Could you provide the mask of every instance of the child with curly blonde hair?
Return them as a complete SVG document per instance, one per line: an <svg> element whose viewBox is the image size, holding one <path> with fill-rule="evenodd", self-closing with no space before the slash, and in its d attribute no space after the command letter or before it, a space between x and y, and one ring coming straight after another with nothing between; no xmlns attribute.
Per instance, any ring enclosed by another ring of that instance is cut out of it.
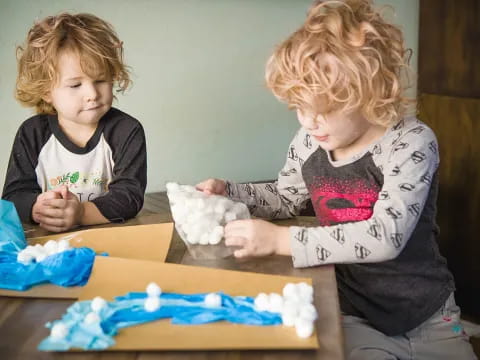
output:
<svg viewBox="0 0 480 360"><path fill-rule="evenodd" d="M435 221L439 157L436 137L430 128L408 113L410 101L404 95L407 65L410 52L405 48L401 30L384 20L369 0L346 0L342 1L318 1L312 6L302 27L280 44L267 63L266 78L268 86L278 98L295 110L301 127L289 147L286 162L275 183L259 184L239 184L211 178L196 186L207 193L224 194L248 205L253 215L266 218L288 218L299 214L309 199L312 203L319 223L316 227L282 227L259 219L233 221L225 227L226 245L238 247L234 256L291 255L295 268L334 264L343 319L346 358L354 359L475 359L474 354L460 323L460 311L454 300L454 280L438 250L437 242L438 228Z"/></svg>
<svg viewBox="0 0 480 360"><path fill-rule="evenodd" d="M38 22L29 30L24 47L17 47L18 69L16 96L21 105L34 108L37 114L24 122L16 134L9 163L2 197L14 203L23 222L33 221L48 230L58 232L67 230L78 225L87 225L118 221L123 221L136 215L142 207L146 185L146 148L143 128L137 120L125 113L112 107L114 86L122 93L131 82L123 57L123 46L111 25L94 15L62 13L56 16L50 16Z"/></svg>

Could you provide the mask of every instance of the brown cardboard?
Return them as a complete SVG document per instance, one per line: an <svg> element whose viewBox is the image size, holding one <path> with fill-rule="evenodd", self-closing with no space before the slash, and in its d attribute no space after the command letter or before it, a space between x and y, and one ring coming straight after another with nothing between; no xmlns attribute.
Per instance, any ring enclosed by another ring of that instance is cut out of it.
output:
<svg viewBox="0 0 480 360"><path fill-rule="evenodd" d="M92 276L88 284L82 290L78 300L91 300L97 295L109 300L132 291L143 291L150 282L156 282L164 292L199 293L222 291L233 296L255 296L261 292L281 292L286 283L303 281L311 284L311 279L305 278L271 275L215 269L174 264L115 258L97 258ZM173 325L168 318L149 323L121 329L115 338L116 344L107 350L212 350L255 349L317 349L318 345L316 333L307 339L302 339L297 336L294 327L278 326L249 326L222 322L200 325Z"/></svg>
<svg viewBox="0 0 480 360"><path fill-rule="evenodd" d="M164 262L166 258L172 237L173 227L173 223L165 223L163 224L158 224L131 226L126 226L92 229L33 238L28 239L28 245L43 244L52 239L57 240L66 236L70 238L70 245L73 247L90 247L98 254L105 252L114 257L138 259ZM32 297L47 298L77 298L82 287L62 287L51 284L44 285L38 285L26 291L17 291L0 289L0 296ZM102 257L96 257L97 260Z"/></svg>

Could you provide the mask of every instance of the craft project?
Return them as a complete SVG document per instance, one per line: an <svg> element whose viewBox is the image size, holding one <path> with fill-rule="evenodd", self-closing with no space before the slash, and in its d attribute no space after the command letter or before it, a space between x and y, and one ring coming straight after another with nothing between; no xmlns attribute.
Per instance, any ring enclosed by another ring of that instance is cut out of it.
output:
<svg viewBox="0 0 480 360"><path fill-rule="evenodd" d="M156 283L151 283L146 287L146 292L130 293L115 298L115 301L108 302L99 296L90 301L77 302L69 308L63 318L47 325L51 329L50 334L39 346L39 350L68 350L74 348L81 348L85 350L103 350L115 344L114 336L123 328L163 319L171 318L172 324L187 325L198 325L220 321L226 321L239 324L262 326L272 326L276 325L295 326L297 335L302 338L307 338L312 335L317 314L313 304L313 288L306 283L288 284L283 288L283 295L276 293L267 294L261 293L255 298L244 296L230 296L221 292L202 294L183 294L163 292Z"/></svg>
<svg viewBox="0 0 480 360"><path fill-rule="evenodd" d="M52 298L78 298L81 288L88 279L95 258L95 254L160 261L164 261L167 255L173 229L173 222L164 224L157 224L89 229L66 234L58 234L28 239L29 247L25 240L21 246L8 252L0 250L0 295L12 296ZM71 279L66 278L70 269ZM61 274L60 278L54 274ZM61 257L59 251L63 251Z"/></svg>
<svg viewBox="0 0 480 360"><path fill-rule="evenodd" d="M245 204L233 201L223 196L215 195L209 195L197 190L193 186L185 185L180 185L176 183L170 182L166 186L172 214L177 231L194 258L214 258L231 256L233 250L223 245L222 241L224 233L224 226L229 222L234 220L251 218L249 212Z"/></svg>
<svg viewBox="0 0 480 360"><path fill-rule="evenodd" d="M68 236L58 241L50 240L44 246L37 244L34 246L28 246L17 252L0 252L0 288L13 290L24 291L35 285L46 283L51 283L60 286L68 287L71 286L82 286L87 282L90 275L95 257L95 252L91 249L86 247L78 248L71 248L69 242Z"/></svg>

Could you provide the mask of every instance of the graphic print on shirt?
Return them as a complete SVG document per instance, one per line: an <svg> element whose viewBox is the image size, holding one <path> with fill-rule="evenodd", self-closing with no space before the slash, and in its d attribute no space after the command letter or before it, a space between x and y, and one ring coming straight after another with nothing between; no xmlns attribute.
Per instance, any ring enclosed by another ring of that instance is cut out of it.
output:
<svg viewBox="0 0 480 360"><path fill-rule="evenodd" d="M371 219L373 212L373 208L378 199L383 183L383 176L372 160L370 156L366 156L353 163L338 167L331 165L327 153L319 147L305 163L302 169L302 173L311 198L314 209L320 225L327 226L350 222L354 222ZM372 226L370 235L377 237L379 232ZM369 251L358 250L362 255ZM379 146L376 151L382 153Z"/></svg>
<svg viewBox="0 0 480 360"><path fill-rule="evenodd" d="M47 184L48 191L54 189L62 185L68 186L70 190L74 192L75 189L81 186L89 186L87 185L98 186L105 193L108 189L108 179L101 176L100 171L96 171L91 173L86 174L79 171L75 171L73 172L69 172L50 178Z"/></svg>

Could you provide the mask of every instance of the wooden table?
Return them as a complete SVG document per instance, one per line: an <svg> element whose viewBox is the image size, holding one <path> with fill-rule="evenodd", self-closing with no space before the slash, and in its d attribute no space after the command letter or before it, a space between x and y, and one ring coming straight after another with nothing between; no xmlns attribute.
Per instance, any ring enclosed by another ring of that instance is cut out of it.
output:
<svg viewBox="0 0 480 360"><path fill-rule="evenodd" d="M343 342L336 284L333 266L327 266L304 269L293 269L290 257L275 256L242 260L232 258L212 260L196 260L191 257L181 239L174 233L166 262L234 270L307 277L312 277L315 293L315 305L318 310L319 318L315 323L320 346L318 351L207 351L157 352L84 352L50 353L39 352L36 348L40 341L48 335L48 330L43 326L46 322L60 318L73 300L34 299L7 297L0 297L0 360L57 359L108 360L110 359L123 360L178 359L233 359L237 360L270 359L326 359L330 360L343 359ZM154 214L144 210L140 216L125 223L112 226L122 226L168 222L172 219L169 214ZM26 227L28 237L47 235L44 230L34 227ZM282 222L282 224L304 224L310 222L306 217Z"/></svg>

